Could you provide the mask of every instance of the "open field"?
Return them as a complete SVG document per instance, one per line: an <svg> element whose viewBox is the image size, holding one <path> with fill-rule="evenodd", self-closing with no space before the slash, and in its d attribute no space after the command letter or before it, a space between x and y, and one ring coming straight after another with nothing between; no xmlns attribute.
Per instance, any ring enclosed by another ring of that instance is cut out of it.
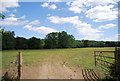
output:
<svg viewBox="0 0 120 81"><path fill-rule="evenodd" d="M67 78L69 78L69 76L73 76L69 74L74 74L74 72L73 71L78 72L79 71L80 73L81 69L92 69L96 70L99 69L95 67L94 64L94 51L114 51L115 48L111 47L102 47L100 48L79 48L63 49L53 49L31 50L9 50L3 51L2 56L3 54L3 68L8 68L8 64L10 64L10 63L15 57L18 53L18 51L21 51L23 55L23 61L24 73L23 73L26 77L24 78L28 77L25 71L31 72L28 74L35 72L40 74L47 73L45 74L54 73L50 75L56 75L57 73L57 72L61 73L60 75L65 75L63 74L68 73ZM74 78L79 78L82 75L78 73L77 73L75 77L71 77ZM41 78L41 77L43 78L43 75L37 76L39 75L34 75L33 79L34 78L37 77ZM64 69L62 70L58 70L60 71L56 70L55 72L50 72L51 69L55 70L56 69ZM50 76L48 77L46 78L55 78L55 77L55 76ZM62 76L60 77L61 76L56 76L57 77L60 78L62 78ZM31 68L35 71L29 71L32 69L29 68ZM114 55L110 54L108 55L112 56ZM40 73L42 72L43 70L43 73ZM40 70L40 72L39 71L37 70ZM45 71L48 70L47 72ZM44 77L45 79L46 77ZM68 68L69 67L71 68ZM75 70L76 68L76 71ZM65 72L66 71L68 72ZM79 77L78 76L79 74Z"/></svg>
<svg viewBox="0 0 120 81"><path fill-rule="evenodd" d="M93 53L95 50L100 51L112 51L115 49L112 47L105 47L103 48L81 48L65 49L53 49L47 50L49 49L42 50L7 50L2 52L2 54L3 64L2 64L4 68L7 67L8 64L12 61L13 61L14 58L18 53L20 51L23 53L23 65L28 65L35 64L39 62L48 57L50 56L48 55L54 54L52 55L57 55L70 66L78 66L78 65L83 68L95 68L93 67L94 63L94 60Z"/></svg>

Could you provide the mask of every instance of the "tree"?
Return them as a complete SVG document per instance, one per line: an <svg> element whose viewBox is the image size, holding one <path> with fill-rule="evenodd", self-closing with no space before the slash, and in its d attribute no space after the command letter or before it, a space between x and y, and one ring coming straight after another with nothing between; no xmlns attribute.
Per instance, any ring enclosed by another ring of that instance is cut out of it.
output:
<svg viewBox="0 0 120 81"><path fill-rule="evenodd" d="M54 33L48 33L50 34L46 35L45 40L45 48L52 48L53 49L58 47L58 33L56 32L52 32Z"/></svg>
<svg viewBox="0 0 120 81"><path fill-rule="evenodd" d="M10 32L11 31L6 31L4 32L3 30L2 35L2 48L5 49L14 49L15 47L15 43L14 34L15 36L14 31Z"/></svg>
<svg viewBox="0 0 120 81"><path fill-rule="evenodd" d="M89 40L82 40L82 41L84 45L84 47L89 47Z"/></svg>
<svg viewBox="0 0 120 81"><path fill-rule="evenodd" d="M6 17L4 15L0 13L0 18L4 19Z"/></svg>
<svg viewBox="0 0 120 81"><path fill-rule="evenodd" d="M45 48L45 39L41 39L40 46L40 48Z"/></svg>
<svg viewBox="0 0 120 81"><path fill-rule="evenodd" d="M58 32L48 33L50 34L46 35L45 40L45 47L48 48L53 48L51 49L58 48L66 48L75 47L75 41L74 36L70 35L69 36L66 32L62 31L63 32Z"/></svg>
<svg viewBox="0 0 120 81"><path fill-rule="evenodd" d="M75 40L73 35L69 35L65 32L63 31L59 33L59 38L58 36L59 42L60 49L61 48L68 48L75 47Z"/></svg>
<svg viewBox="0 0 120 81"><path fill-rule="evenodd" d="M76 41L76 46L75 44L76 48L84 47L83 41L77 40Z"/></svg>
<svg viewBox="0 0 120 81"><path fill-rule="evenodd" d="M26 38L20 37L16 37L18 38L15 38L16 43L15 44L15 48L18 49L28 49L28 40Z"/></svg>
<svg viewBox="0 0 120 81"><path fill-rule="evenodd" d="M2 39L1 36L2 36L2 32L4 32L4 28L3 30L1 26L0 27L0 39ZM6 17L4 15L0 13L0 18L4 19Z"/></svg>
<svg viewBox="0 0 120 81"><path fill-rule="evenodd" d="M28 45L30 49L37 49L42 48L42 45L40 44L42 44L40 39L35 37L33 37L28 40Z"/></svg>
<svg viewBox="0 0 120 81"><path fill-rule="evenodd" d="M1 44L2 49L34 49L47 48L51 49L62 48L71 48L75 47L73 48L88 47L106 47L104 46L110 47L114 47L119 45L120 43L119 43L116 41L102 41L86 40L75 40L73 35L66 34L68 33L64 31L60 32L53 32L46 35L45 39L41 39L34 37L33 37L29 39L28 39L21 37L16 37L16 38L14 37L15 35L14 31L5 31L3 30L1 35L2 39L0 41L2 40L2 44Z"/></svg>

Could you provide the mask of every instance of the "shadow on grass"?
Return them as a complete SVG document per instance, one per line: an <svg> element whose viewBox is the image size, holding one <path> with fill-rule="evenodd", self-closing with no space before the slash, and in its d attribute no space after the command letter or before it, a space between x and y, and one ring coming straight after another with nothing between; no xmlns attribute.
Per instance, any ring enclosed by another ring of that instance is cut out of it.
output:
<svg viewBox="0 0 120 81"><path fill-rule="evenodd" d="M107 76L103 78L103 81L110 81L108 80L115 81L120 81L120 74L117 70L116 72L116 67L115 62L111 67L110 65L109 72L109 73L105 75Z"/></svg>
<svg viewBox="0 0 120 81"><path fill-rule="evenodd" d="M85 81L100 81L100 79L97 73L92 69L82 69L82 74L84 78Z"/></svg>
<svg viewBox="0 0 120 81"><path fill-rule="evenodd" d="M9 77L7 73L3 76L2 75L2 80L0 81L20 81L20 79L18 78L13 78Z"/></svg>

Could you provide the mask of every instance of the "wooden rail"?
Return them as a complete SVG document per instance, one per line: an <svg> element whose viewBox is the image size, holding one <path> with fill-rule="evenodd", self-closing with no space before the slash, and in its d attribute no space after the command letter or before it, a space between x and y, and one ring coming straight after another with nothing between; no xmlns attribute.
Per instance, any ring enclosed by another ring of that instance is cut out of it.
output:
<svg viewBox="0 0 120 81"><path fill-rule="evenodd" d="M97 65L98 66L108 72L109 70L101 65L99 62Z"/></svg>
<svg viewBox="0 0 120 81"><path fill-rule="evenodd" d="M114 53L116 51L95 51L93 52L104 53Z"/></svg>
<svg viewBox="0 0 120 81"><path fill-rule="evenodd" d="M107 71L109 71L109 67L111 67L113 65L116 67L114 68L117 75L120 75L120 47L116 47L115 50L116 51L94 51L95 67L96 66L98 66ZM114 55L114 57L112 57L104 55L104 54L108 54L106 53L113 53ZM113 63L106 61L106 58L112 59L115 61ZM108 69L107 70L107 68L108 68Z"/></svg>
<svg viewBox="0 0 120 81"><path fill-rule="evenodd" d="M106 68L110 68L108 67L114 64L105 60L107 59L105 58L113 59L114 60L116 58L108 56L104 56L104 54L109 53L115 53L115 51L94 51L94 56L95 62L95 66L98 66L107 71L109 70Z"/></svg>
<svg viewBox="0 0 120 81"><path fill-rule="evenodd" d="M99 64L106 67L107 68L109 68L108 65L106 65L98 61L97 60L97 64Z"/></svg>
<svg viewBox="0 0 120 81"><path fill-rule="evenodd" d="M96 55L96 56L108 58L112 59L116 59L114 57L106 56Z"/></svg>
<svg viewBox="0 0 120 81"><path fill-rule="evenodd" d="M97 58L96 57L97 60L105 62L105 63L113 65L114 64L107 61Z"/></svg>

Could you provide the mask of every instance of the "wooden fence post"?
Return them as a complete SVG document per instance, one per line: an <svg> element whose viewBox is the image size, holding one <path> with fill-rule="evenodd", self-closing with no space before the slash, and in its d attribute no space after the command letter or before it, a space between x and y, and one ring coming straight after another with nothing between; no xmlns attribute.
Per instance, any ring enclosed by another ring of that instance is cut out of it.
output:
<svg viewBox="0 0 120 81"><path fill-rule="evenodd" d="M22 52L19 52L18 55L18 76L20 80L22 77Z"/></svg>
<svg viewBox="0 0 120 81"><path fill-rule="evenodd" d="M94 50L94 54L95 64L96 67L96 52Z"/></svg>
<svg viewBox="0 0 120 81"><path fill-rule="evenodd" d="M120 74L120 48L116 48L115 51L115 63L116 69L115 67L116 71L116 72L119 76Z"/></svg>

